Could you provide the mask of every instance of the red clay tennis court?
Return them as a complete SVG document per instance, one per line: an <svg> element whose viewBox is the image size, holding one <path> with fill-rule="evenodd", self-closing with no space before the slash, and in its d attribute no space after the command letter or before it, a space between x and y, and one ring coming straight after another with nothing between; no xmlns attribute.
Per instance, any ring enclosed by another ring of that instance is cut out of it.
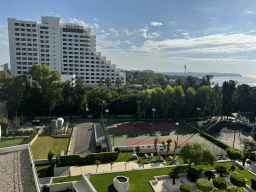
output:
<svg viewBox="0 0 256 192"><path fill-rule="evenodd" d="M163 131L170 131L175 130L174 128L166 123L155 123L153 127L153 123L133 123L131 124L117 124L117 129L118 127L119 132L141 132L148 131L146 132Z"/></svg>
<svg viewBox="0 0 256 192"><path fill-rule="evenodd" d="M139 145L143 145L154 144L154 139L146 139L142 140L125 140L124 142L126 146ZM187 137L179 137L178 140L178 145L181 146L185 144L187 142L195 143L194 142L194 141ZM164 139L160 139L158 140L158 144L161 144L163 140L166 142L169 138L164 138ZM171 138L172 140L172 146L174 150L174 141L177 141L177 138Z"/></svg>

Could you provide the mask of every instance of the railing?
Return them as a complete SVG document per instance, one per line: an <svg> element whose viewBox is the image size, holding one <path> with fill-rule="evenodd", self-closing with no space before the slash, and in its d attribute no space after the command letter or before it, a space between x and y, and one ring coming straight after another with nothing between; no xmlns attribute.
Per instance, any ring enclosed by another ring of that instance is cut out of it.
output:
<svg viewBox="0 0 256 192"><path fill-rule="evenodd" d="M109 136L107 127L106 126L102 120L101 123L103 128L103 132L105 136L107 145L108 147L108 149L111 153L112 145L113 144L111 144Z"/></svg>

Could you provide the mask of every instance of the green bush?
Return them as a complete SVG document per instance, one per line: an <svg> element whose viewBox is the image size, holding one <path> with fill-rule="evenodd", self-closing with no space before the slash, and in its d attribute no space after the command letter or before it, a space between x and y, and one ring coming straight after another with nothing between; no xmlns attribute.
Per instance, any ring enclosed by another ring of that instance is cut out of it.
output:
<svg viewBox="0 0 256 192"><path fill-rule="evenodd" d="M60 164L64 165L65 164L72 164L77 163L88 164L92 164L97 160L101 160L101 162L103 162L116 161L118 158L118 152L116 151L114 152L110 152L94 153L88 154L84 156L79 155L66 155L60 156Z"/></svg>
<svg viewBox="0 0 256 192"><path fill-rule="evenodd" d="M227 183L226 179L221 177L218 177L213 180L213 185L217 188L221 190L227 189Z"/></svg>
<svg viewBox="0 0 256 192"><path fill-rule="evenodd" d="M196 181L196 185L198 189L204 192L209 192L213 190L213 184L209 181L206 179L199 179Z"/></svg>
<svg viewBox="0 0 256 192"><path fill-rule="evenodd" d="M222 177L226 174L228 174L228 171L226 167L219 165L218 164L215 168L216 171L219 175L220 173L221 178Z"/></svg>
<svg viewBox="0 0 256 192"><path fill-rule="evenodd" d="M246 182L244 177L242 175L236 174L232 174L230 178L231 183L236 186L239 187L245 187L246 186Z"/></svg>
<svg viewBox="0 0 256 192"><path fill-rule="evenodd" d="M215 175L213 171L205 171L204 174L205 176L208 180L216 178L215 177Z"/></svg>
<svg viewBox="0 0 256 192"><path fill-rule="evenodd" d="M119 155L121 151L122 150L118 147L116 147L115 150L116 151L117 151Z"/></svg>
<svg viewBox="0 0 256 192"><path fill-rule="evenodd" d="M243 188L245 187L238 188L234 186L230 187L225 191L230 192L245 192L247 191Z"/></svg>
<svg viewBox="0 0 256 192"><path fill-rule="evenodd" d="M195 168L191 168L186 172L188 173L187 176L188 180L192 182L196 182L200 177L201 179L202 174L201 171Z"/></svg>
<svg viewBox="0 0 256 192"><path fill-rule="evenodd" d="M251 181L252 185L251 186L252 189L256 190L256 178L252 178Z"/></svg>
<svg viewBox="0 0 256 192"><path fill-rule="evenodd" d="M192 188L187 184L183 183L180 185L180 191L183 192L192 192Z"/></svg>

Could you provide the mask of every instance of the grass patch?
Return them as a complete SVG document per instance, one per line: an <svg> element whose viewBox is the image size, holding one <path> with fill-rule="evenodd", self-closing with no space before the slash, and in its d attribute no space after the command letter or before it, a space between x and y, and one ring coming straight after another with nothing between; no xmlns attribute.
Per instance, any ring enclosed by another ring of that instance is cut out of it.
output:
<svg viewBox="0 0 256 192"><path fill-rule="evenodd" d="M0 142L0 148L9 147L22 144L22 142L27 138L23 138L19 137L18 138L10 139L1 139Z"/></svg>
<svg viewBox="0 0 256 192"><path fill-rule="evenodd" d="M72 181L78 181L82 179L82 175L79 175L75 176L67 177L53 178L52 182L55 183L69 182Z"/></svg>
<svg viewBox="0 0 256 192"><path fill-rule="evenodd" d="M188 167L186 166L179 166L181 167L166 168L156 169L144 170L136 171L124 172L107 174L97 175L92 175L90 176L90 180L93 185L98 192L113 191L115 191L113 184L113 179L117 176L123 175L124 176L129 177L129 192L146 191L153 191L149 183L150 180L154 180L154 176L166 175L175 169L181 173L183 173L187 172ZM224 163L218 163L214 164L214 166L209 165L205 165L191 166L199 169L206 170L213 170L216 165L221 165L227 167L228 171L231 167L231 162L228 162ZM251 178L255 176L250 173L242 168L237 166L235 170L237 172L247 178L248 180L247 184L250 185L251 183Z"/></svg>
<svg viewBox="0 0 256 192"><path fill-rule="evenodd" d="M121 162L132 161L137 159L136 156L133 156L131 155L135 153L131 152L122 152L118 155L118 159L114 162Z"/></svg>
<svg viewBox="0 0 256 192"><path fill-rule="evenodd" d="M47 159L48 153L51 149L55 153L54 158L60 154L63 149L66 154L67 147L69 140L69 138L56 138L48 136L39 136L36 140L32 145L31 147L33 154L34 159Z"/></svg>
<svg viewBox="0 0 256 192"><path fill-rule="evenodd" d="M49 165L37 165L36 167L37 173L39 178L46 177L50 177L54 176L53 171L53 166Z"/></svg>

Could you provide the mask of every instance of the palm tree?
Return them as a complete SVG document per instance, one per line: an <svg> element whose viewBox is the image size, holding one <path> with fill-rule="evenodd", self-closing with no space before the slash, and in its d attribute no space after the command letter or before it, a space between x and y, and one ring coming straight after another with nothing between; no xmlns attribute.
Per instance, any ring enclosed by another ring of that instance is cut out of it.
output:
<svg viewBox="0 0 256 192"><path fill-rule="evenodd" d="M110 80L112 79L108 78L105 80L105 83L108 89L109 87L110 89L112 81Z"/></svg>
<svg viewBox="0 0 256 192"><path fill-rule="evenodd" d="M97 167L96 172L97 174L98 167L101 163L101 160L96 160L95 163Z"/></svg>
<svg viewBox="0 0 256 192"><path fill-rule="evenodd" d="M121 78L120 80L119 78L115 80L117 81L115 83L117 88L119 89L122 84Z"/></svg>
<svg viewBox="0 0 256 192"><path fill-rule="evenodd" d="M172 139L168 139L167 142L167 150L165 158L166 161L168 154L169 150L170 152L170 148L172 141Z"/></svg>

